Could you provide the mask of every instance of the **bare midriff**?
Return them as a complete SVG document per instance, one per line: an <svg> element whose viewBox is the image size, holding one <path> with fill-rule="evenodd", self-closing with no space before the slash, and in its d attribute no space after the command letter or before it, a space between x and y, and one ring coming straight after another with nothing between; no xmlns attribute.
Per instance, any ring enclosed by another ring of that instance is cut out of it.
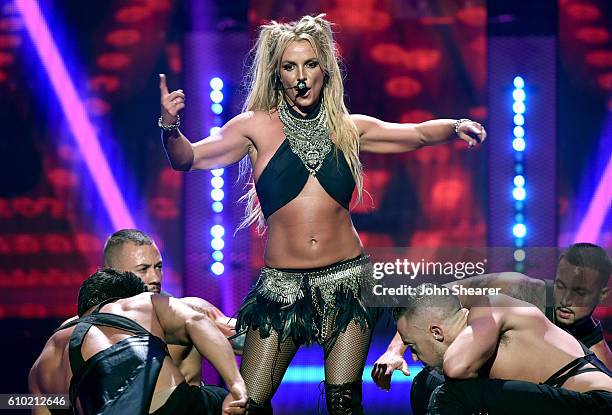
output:
<svg viewBox="0 0 612 415"><path fill-rule="evenodd" d="M310 176L306 184L297 197L271 215L268 219L268 237L264 257L265 266L277 268L293 268L302 269L322 267L344 260L351 259L361 254L363 249L357 233L352 224L349 211L340 205L326 192L314 176Z"/></svg>
<svg viewBox="0 0 612 415"><path fill-rule="evenodd" d="M343 207L327 193L315 176L310 175L298 196L272 214L267 219L267 238L264 259L266 266L277 268L288 268L303 269L323 267L341 261L354 258L362 253L363 248L351 220L349 211ZM259 114L257 126L254 130L252 138L257 145L251 156L254 178L258 179L285 138L282 124L276 112L267 114Z"/></svg>

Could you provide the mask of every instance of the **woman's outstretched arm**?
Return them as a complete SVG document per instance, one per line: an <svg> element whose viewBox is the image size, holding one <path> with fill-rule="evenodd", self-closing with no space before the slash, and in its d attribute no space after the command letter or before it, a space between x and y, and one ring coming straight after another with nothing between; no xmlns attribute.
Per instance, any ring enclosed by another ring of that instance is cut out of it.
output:
<svg viewBox="0 0 612 415"><path fill-rule="evenodd" d="M470 147L483 142L486 137L486 132L480 123L465 119L458 120L448 119L436 119L417 124L385 122L370 116L356 114L351 116L357 127L360 135L360 150L365 152L384 153L398 153L410 151L426 146L430 146L450 141L455 136L467 142Z"/></svg>

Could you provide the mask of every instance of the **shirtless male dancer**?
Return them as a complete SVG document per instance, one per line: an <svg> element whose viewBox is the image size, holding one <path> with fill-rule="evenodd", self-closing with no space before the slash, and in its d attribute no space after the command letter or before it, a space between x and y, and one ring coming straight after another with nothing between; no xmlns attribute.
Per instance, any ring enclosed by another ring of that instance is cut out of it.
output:
<svg viewBox="0 0 612 415"><path fill-rule="evenodd" d="M500 288L502 293L535 305L555 324L567 331L591 350L608 368L612 368L612 353L604 338L601 323L592 317L595 307L605 299L609 291L608 283L612 268L612 263L606 251L597 245L586 243L578 243L572 245L561 254L555 281L535 279L519 273L511 272L482 275L457 281L446 285L450 287L459 284L467 288ZM391 377L395 370L401 370L405 375L409 375L408 366L403 356L406 350L398 332L389 345L387 351L376 360L372 372L372 377L378 386L386 390L390 389ZM427 366L413 379L411 391L411 404L414 415L424 415L432 390L444 381L444 377ZM466 300L465 296L459 296L462 303Z"/></svg>
<svg viewBox="0 0 612 415"><path fill-rule="evenodd" d="M436 388L429 403L427 414L442 415L486 413L498 415L509 414L572 414L612 414L612 374L595 355L568 333L550 322L538 308L529 303L502 294L491 296L474 296L461 303L458 297L448 292L429 295L427 289L440 288L431 284L424 284L416 288L417 294L411 298L408 306L395 309L394 314L402 341L418 359L444 373L449 380Z"/></svg>
<svg viewBox="0 0 612 415"><path fill-rule="evenodd" d="M121 229L110 236L107 240L104 247L104 266L113 268L122 271L129 271L140 277L147 286L148 291L168 296L169 294L163 291L163 265L161 253L153 240L145 233L136 229ZM192 345L185 346L169 345L168 349L173 360L189 384L200 385L201 379L202 357ZM212 304L205 300L197 297L184 297L179 299L197 311L206 314L226 337L235 335L235 326L236 320L227 316L220 310ZM230 342L236 354L241 354L245 336L243 335Z"/></svg>
<svg viewBox="0 0 612 415"><path fill-rule="evenodd" d="M70 404L81 414L156 414L219 414L222 408L224 413L244 413L247 399L244 382L238 371L231 346L206 314L197 312L180 300L148 292L144 283L131 272L122 273L112 269L103 269L90 276L80 287L78 301L78 318L63 325L52 335L30 371L29 382L30 392L34 394L70 394ZM230 394L218 387L189 385L168 354L166 343L186 346L191 344L214 365L230 388ZM34 414L50 414L48 408L36 407Z"/></svg>

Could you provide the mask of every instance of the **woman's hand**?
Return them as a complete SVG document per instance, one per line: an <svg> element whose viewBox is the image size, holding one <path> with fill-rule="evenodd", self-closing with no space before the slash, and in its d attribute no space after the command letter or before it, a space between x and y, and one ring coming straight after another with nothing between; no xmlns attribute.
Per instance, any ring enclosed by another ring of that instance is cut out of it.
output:
<svg viewBox="0 0 612 415"><path fill-rule="evenodd" d="M471 120L466 119L464 120L459 120L456 130L459 138L468 143L469 148L472 148L477 145L482 143L486 139L487 133L483 126L479 123Z"/></svg>
<svg viewBox="0 0 612 415"><path fill-rule="evenodd" d="M178 112L185 107L185 93L180 89L169 93L166 81L166 77L165 74L160 74L160 89L161 99L160 97L162 122L165 125L170 125L175 124L178 118Z"/></svg>

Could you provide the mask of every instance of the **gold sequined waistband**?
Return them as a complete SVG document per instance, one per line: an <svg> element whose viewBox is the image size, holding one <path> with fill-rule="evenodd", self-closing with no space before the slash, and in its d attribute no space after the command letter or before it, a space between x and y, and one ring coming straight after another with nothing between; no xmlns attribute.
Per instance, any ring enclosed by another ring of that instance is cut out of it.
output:
<svg viewBox="0 0 612 415"><path fill-rule="evenodd" d="M345 284L355 291L359 289L363 277L372 274L372 264L369 256L363 255L354 259L329 266L321 269L298 271L288 271L267 267L262 268L256 288L259 294L269 300L285 304L291 304L304 297L305 287L319 288L326 293L325 297L331 296L339 284Z"/></svg>

